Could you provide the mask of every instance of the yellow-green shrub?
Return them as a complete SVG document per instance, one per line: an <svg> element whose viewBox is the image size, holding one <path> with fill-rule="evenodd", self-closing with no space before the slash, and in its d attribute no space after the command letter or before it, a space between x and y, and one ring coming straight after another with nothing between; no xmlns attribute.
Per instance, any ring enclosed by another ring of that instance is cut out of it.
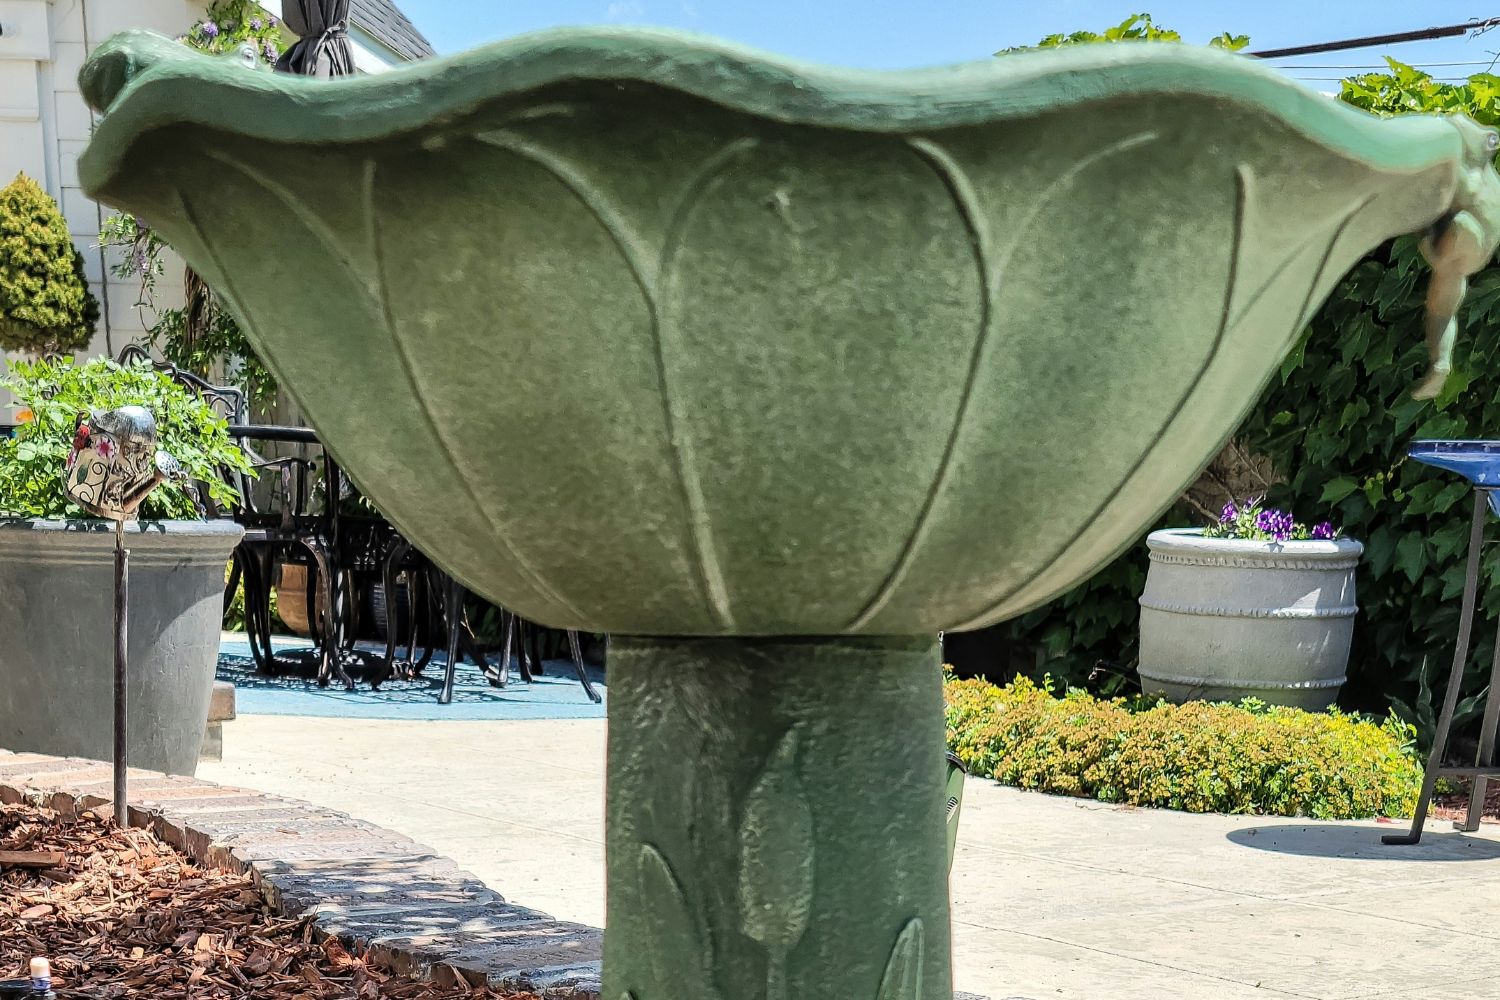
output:
<svg viewBox="0 0 1500 1000"><path fill-rule="evenodd" d="M1333 709L1323 714L1250 702L1237 705L1196 702L1183 705L1100 700L1074 688L1059 698L1025 677L1002 688L981 679L946 681L948 742L972 773L1024 788L1133 805L1171 808L1192 812L1250 813L1335 819L1410 815L1420 788L1423 773L1414 756L1414 728L1393 716L1380 723Z"/></svg>

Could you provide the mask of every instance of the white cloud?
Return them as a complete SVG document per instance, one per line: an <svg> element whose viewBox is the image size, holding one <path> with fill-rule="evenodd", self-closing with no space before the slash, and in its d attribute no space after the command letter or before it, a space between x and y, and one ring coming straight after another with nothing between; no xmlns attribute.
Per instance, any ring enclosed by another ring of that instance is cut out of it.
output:
<svg viewBox="0 0 1500 1000"><path fill-rule="evenodd" d="M616 0L607 7L605 15L607 20L616 21L638 20L643 18L645 14L644 6L637 0Z"/></svg>

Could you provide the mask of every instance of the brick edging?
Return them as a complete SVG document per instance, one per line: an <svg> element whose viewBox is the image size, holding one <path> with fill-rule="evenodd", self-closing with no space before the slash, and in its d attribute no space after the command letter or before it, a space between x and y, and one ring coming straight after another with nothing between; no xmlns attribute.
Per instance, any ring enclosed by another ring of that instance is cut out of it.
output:
<svg viewBox="0 0 1500 1000"><path fill-rule="evenodd" d="M130 825L147 829L200 864L249 875L271 905L288 917L312 912L317 932L369 951L372 959L395 972L534 992L545 1000L598 1000L602 933L598 929L562 921L507 901L458 864L405 836L310 803L195 779L131 770ZM112 773L108 763L0 750L0 803L39 805L69 815L111 804Z"/></svg>

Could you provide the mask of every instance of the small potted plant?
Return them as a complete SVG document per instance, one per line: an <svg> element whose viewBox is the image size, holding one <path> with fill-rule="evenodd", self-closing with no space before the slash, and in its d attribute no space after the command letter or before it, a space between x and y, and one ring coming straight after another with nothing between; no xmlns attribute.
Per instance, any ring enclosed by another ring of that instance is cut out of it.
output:
<svg viewBox="0 0 1500 1000"><path fill-rule="evenodd" d="M1206 528L1166 529L1149 534L1150 566L1141 605L1139 674L1146 694L1163 694L1173 701L1258 699L1264 702L1321 710L1332 704L1344 682L1355 613L1355 568L1364 547L1342 536L1328 521L1309 526L1257 499L1243 504L1227 503L1217 523Z"/></svg>
<svg viewBox="0 0 1500 1000"><path fill-rule="evenodd" d="M0 606L0 742L5 748L103 759L111 754L114 530L111 522L90 519L65 496L63 474L79 414L133 404L147 407L156 419L159 447L177 459L192 482L164 481L145 501L138 520L126 524L126 543L131 550L128 634L131 680L128 690L131 765L178 774L193 773L207 717L221 629L225 565L243 532L233 521L202 521L194 489L205 488L216 505L229 508L238 499L223 470L250 471L246 455L230 441L226 425L203 400L149 365L123 366L104 358L77 364L67 358L12 362L0 384L18 400L13 435L0 439Z"/></svg>

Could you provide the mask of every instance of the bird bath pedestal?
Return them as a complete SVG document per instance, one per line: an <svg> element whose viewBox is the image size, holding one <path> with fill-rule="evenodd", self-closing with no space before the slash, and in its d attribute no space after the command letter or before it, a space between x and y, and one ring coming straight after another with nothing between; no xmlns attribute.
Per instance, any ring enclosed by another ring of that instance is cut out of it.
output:
<svg viewBox="0 0 1500 1000"><path fill-rule="evenodd" d="M938 632L1001 622L1074 586L1136 539L1223 444L1335 282L1368 249L1395 234L1444 228L1465 213L1488 240L1496 183L1485 132L1462 119L1377 120L1303 89L1249 59L1177 45L1092 46L899 75L830 71L669 32L573 30L525 38L372 78L325 82L261 74L142 33L113 38L84 67L82 89L102 117L79 172L88 193L148 219L233 307L263 357L358 485L413 542L468 587L546 625L611 632L606 1000L938 1000L951 992Z"/></svg>

